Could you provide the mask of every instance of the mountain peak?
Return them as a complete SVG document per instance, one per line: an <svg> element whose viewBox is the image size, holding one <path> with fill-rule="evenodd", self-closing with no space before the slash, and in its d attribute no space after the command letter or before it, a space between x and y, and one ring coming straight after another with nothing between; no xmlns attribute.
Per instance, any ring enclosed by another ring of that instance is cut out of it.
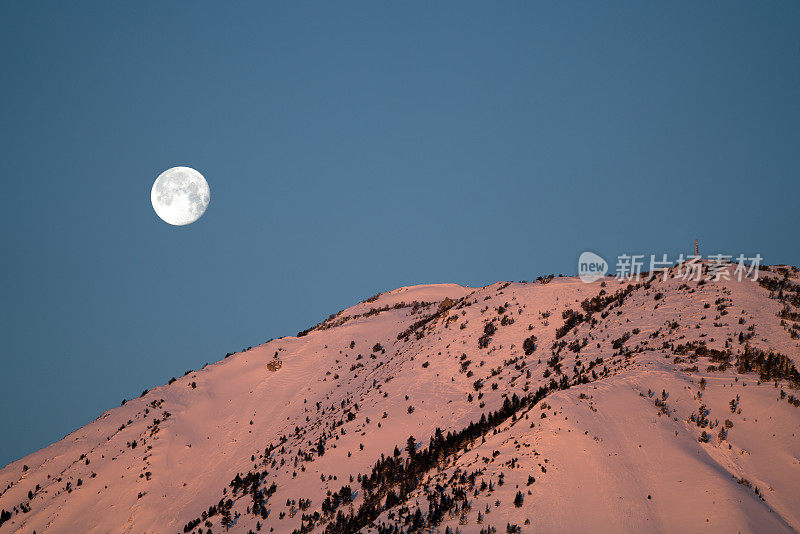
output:
<svg viewBox="0 0 800 534"><path fill-rule="evenodd" d="M477 289L448 283L409 286L382 293L349 307L299 335L270 341L154 388L110 411L59 441L0 470L0 509L6 510L0 532L69 532L92 526L98 532L194 532L247 531L394 532L435 527L466 532L557 530L682 530L791 531L800 528L798 470L800 419L798 378L800 284L796 267L766 269L759 280L686 281L676 277L640 281L606 278L589 284L572 277L545 278L533 283L501 282Z"/></svg>

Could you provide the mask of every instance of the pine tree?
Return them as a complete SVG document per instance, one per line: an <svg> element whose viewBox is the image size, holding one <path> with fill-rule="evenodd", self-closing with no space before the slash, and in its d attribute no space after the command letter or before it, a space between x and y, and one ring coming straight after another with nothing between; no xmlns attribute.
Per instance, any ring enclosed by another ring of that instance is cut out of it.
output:
<svg viewBox="0 0 800 534"><path fill-rule="evenodd" d="M224 527L227 532L232 524L232 520L231 516L230 509L226 507L223 507L221 513L221 519L220 523L222 527Z"/></svg>
<svg viewBox="0 0 800 534"><path fill-rule="evenodd" d="M414 457L416 453L416 442L414 437L410 435L407 441L406 450L408 452L409 458L414 458Z"/></svg>
<svg viewBox="0 0 800 534"><path fill-rule="evenodd" d="M413 524L414 528L419 529L423 528L423 520L421 511L418 507L413 517Z"/></svg>
<svg viewBox="0 0 800 534"><path fill-rule="evenodd" d="M11 519L12 515L11 512L7 511L4 508L0 513L0 526L7 521Z"/></svg>

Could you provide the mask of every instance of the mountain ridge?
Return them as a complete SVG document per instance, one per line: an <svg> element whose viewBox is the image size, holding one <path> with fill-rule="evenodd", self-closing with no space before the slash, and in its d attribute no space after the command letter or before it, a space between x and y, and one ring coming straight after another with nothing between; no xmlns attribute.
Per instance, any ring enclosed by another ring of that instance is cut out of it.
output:
<svg viewBox="0 0 800 534"><path fill-rule="evenodd" d="M399 288L357 303L296 336L273 340L191 372L105 413L65 438L0 470L0 509L11 513L0 526L0 532L206 532L235 531L367 531L397 532L433 527L470 532L497 530L682 530L798 531L800 492L792 482L800 476L800 451L794 438L800 427L795 376L800 346L796 336L798 269L773 266L759 282L658 280L631 282L608 278L587 284L573 277L548 277L532 283L499 282L479 289L441 283ZM475 436L452 437L501 413ZM419 447L406 447L412 435Z"/></svg>

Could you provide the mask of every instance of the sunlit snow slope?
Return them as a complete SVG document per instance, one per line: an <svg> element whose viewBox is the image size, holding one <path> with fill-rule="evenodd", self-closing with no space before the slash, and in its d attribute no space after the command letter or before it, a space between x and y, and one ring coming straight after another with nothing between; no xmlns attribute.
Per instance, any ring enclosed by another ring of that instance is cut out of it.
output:
<svg viewBox="0 0 800 534"><path fill-rule="evenodd" d="M800 382L796 367L800 353L800 283L796 267L771 267L759 280L688 281L674 277L637 282L608 279L587 284L575 278L547 278L529 283L499 283L479 289L450 284L407 287L388 292L339 312L300 336L274 340L189 373L109 411L58 442L0 469L0 533L13 532L358 532L420 532L433 529L469 532L788 532L800 530Z"/></svg>

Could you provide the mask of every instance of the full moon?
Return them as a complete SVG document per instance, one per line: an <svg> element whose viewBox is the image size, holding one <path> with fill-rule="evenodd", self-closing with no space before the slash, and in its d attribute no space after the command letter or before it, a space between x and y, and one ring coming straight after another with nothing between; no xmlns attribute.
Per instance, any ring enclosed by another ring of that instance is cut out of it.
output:
<svg viewBox="0 0 800 534"><path fill-rule="evenodd" d="M156 214L167 223L178 226L187 225L196 221L205 213L210 201L210 189L204 177L197 170L187 167L173 167L164 172L155 180L151 192L151 201Z"/></svg>

